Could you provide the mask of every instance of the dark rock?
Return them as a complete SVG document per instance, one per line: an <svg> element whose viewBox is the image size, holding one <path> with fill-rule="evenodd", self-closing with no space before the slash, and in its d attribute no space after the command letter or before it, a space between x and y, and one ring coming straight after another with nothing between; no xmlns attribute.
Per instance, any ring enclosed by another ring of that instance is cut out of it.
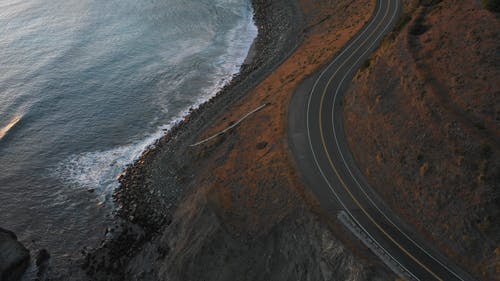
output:
<svg viewBox="0 0 500 281"><path fill-rule="evenodd" d="M47 262L50 257L50 256L49 252L45 249L42 249L38 251L36 257L36 266L39 267Z"/></svg>
<svg viewBox="0 0 500 281"><path fill-rule="evenodd" d="M17 241L17 237L13 232L0 228L0 280L5 281L10 281L19 280L29 264L30 258L29 252L21 243Z"/></svg>
<svg viewBox="0 0 500 281"><path fill-rule="evenodd" d="M37 276L39 281L40 280L46 280L46 275L48 271L48 263L50 256L49 252L45 249L42 249L37 252L35 260L36 265L38 269Z"/></svg>

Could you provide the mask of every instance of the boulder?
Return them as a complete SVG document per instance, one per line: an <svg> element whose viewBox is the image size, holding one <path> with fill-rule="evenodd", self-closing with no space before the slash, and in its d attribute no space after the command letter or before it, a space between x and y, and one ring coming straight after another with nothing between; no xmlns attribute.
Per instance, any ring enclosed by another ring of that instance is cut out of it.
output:
<svg viewBox="0 0 500 281"><path fill-rule="evenodd" d="M19 280L24 272L28 266L30 261L30 255L28 250L18 241L16 236L13 232L0 228L0 281L12 281Z"/></svg>

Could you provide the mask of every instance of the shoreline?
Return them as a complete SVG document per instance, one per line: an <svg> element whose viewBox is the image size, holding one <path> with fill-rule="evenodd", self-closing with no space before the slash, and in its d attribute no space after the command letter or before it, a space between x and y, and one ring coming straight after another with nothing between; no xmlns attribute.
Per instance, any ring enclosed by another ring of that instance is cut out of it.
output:
<svg viewBox="0 0 500 281"><path fill-rule="evenodd" d="M188 148L199 136L207 128L228 108L243 97L285 61L294 51L302 40L303 20L298 0L290 1L282 0L269 3L264 0L251 0L254 23L259 30L238 73L214 96L194 109L168 131L140 156L132 165L128 166L119 178L120 186L114 191L113 198L117 206L114 224L108 228L101 246L96 249L85 250L85 258L80 266L94 278L109 278L108 274L116 275L116 263L120 269L127 263L129 257L145 243L151 240L163 227L171 222L171 216L178 203L189 194L190 190L183 189L183 183L189 175L184 174L189 161L186 156L193 152ZM96 268L92 265L109 259L116 260L111 267Z"/></svg>
<svg viewBox="0 0 500 281"><path fill-rule="evenodd" d="M138 209L133 206L136 201L124 194L148 184L144 177L155 163L153 159L157 154L172 154L177 161L171 162L180 162L185 159L177 152L189 150L189 145L195 142L201 132L212 124L223 111L232 105L263 80L293 52L301 40L300 36L294 36L300 32L301 20L296 21L296 25L289 27L288 34L282 35L283 30L287 27L277 25L272 22L273 15L268 13L269 5L263 0L251 0L254 13L254 22L258 29L258 34L251 46L239 72L211 98L192 110L168 131L149 148L145 150L139 158L123 172L119 179L120 185L113 194L114 201L121 205L117 215L149 229L154 224L162 225L164 221L149 217L145 214L138 214ZM291 22L297 20L298 2L294 0L289 2L285 1L271 4L280 11L283 5L296 13L290 15ZM173 163L167 163L174 170L183 169ZM139 221L139 218L145 219L150 222Z"/></svg>

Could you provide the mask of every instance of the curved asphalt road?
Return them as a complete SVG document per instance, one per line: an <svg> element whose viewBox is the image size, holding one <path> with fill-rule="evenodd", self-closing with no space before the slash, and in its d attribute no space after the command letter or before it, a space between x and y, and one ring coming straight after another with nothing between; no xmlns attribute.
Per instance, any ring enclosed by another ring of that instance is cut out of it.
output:
<svg viewBox="0 0 500 281"><path fill-rule="evenodd" d="M291 149L303 174L304 179L318 197L322 205L330 215L335 216L341 213L358 231L357 237L365 237L364 243L370 246L394 270L404 278L412 280L472 280L469 275L449 262L446 258L403 223L384 205L373 191L355 164L344 135L342 102L344 93L354 74L371 52L375 50L383 36L391 30L398 18L402 8L401 0L379 0L372 19L329 65L304 82L297 90L290 106L289 126L288 130Z"/></svg>

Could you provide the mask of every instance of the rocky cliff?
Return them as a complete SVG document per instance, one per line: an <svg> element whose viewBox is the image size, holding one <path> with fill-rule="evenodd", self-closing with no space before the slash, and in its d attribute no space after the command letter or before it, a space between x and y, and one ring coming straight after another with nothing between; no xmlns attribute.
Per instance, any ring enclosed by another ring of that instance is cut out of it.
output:
<svg viewBox="0 0 500 281"><path fill-rule="evenodd" d="M15 281L20 279L22 275L25 271L29 264L30 260L30 254L28 250L17 240L17 236L13 232L0 228L0 281Z"/></svg>
<svg viewBox="0 0 500 281"><path fill-rule="evenodd" d="M184 280L197 281L216 280L220 281L247 280L387 280L393 276L382 267L359 260L338 240L333 235L330 229L307 209L296 209L286 217L268 229L255 234L244 232L235 232L227 222L217 214L216 208L207 200L203 192L198 192L182 203L175 213L173 221L151 240L147 241L122 267L118 267L122 258L110 259L108 254L93 258L88 267L94 280Z"/></svg>

